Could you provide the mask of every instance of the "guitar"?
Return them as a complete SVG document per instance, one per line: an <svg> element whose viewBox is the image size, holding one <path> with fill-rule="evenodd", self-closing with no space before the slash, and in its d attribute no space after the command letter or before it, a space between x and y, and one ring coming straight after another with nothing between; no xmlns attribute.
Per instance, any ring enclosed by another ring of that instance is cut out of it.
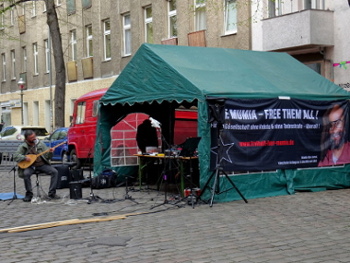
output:
<svg viewBox="0 0 350 263"><path fill-rule="evenodd" d="M31 159L28 161L24 160L19 162L18 165L21 169L25 169L29 167L35 162L38 157L50 151L50 148L38 154L29 154L25 156ZM62 145L67 142L65 141L53 147L52 148L53 149L57 148L57 147Z"/></svg>

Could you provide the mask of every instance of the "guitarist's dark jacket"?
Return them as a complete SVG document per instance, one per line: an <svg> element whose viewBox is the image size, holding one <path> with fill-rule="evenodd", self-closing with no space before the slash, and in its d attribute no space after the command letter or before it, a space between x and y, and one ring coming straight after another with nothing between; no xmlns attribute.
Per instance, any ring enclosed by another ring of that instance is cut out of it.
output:
<svg viewBox="0 0 350 263"><path fill-rule="evenodd" d="M26 142L24 142L18 146L17 150L14 154L13 158L17 163L23 161L28 153L30 152L31 148ZM37 153L38 154L47 150L48 149L49 149L46 145L46 144L41 141L38 141L40 142L36 145ZM53 153L48 151L48 152L40 156L45 164L50 164L50 160L52 156ZM21 169L19 166L18 169L18 175L20 178L24 178L24 174L23 173L24 169Z"/></svg>

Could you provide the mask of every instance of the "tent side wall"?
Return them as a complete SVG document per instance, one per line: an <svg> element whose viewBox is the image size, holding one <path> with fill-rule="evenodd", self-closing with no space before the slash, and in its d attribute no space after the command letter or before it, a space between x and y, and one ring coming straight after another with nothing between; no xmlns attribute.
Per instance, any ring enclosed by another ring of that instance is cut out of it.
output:
<svg viewBox="0 0 350 263"><path fill-rule="evenodd" d="M111 159L110 155L111 147L111 136L110 132L113 126L117 123L119 119L123 118L123 114L116 106L112 107L110 105L106 106L100 105L98 122L97 125L97 135L95 144L94 159L94 177L101 173L105 168L112 169L117 173L118 177L117 179L119 182L124 180L124 176L133 174L134 176L137 172L137 166L131 166L111 167ZM120 111L120 114L115 114Z"/></svg>
<svg viewBox="0 0 350 263"><path fill-rule="evenodd" d="M298 191L307 191L312 192L317 191L341 189L350 187L350 165L346 165L339 167L320 168L310 169L300 169L278 170L276 172L266 173L256 173L237 175L229 177L234 183L246 199L250 199L275 196L282 195L293 194ZM240 200L242 199L235 189L233 189L219 195L215 195L215 201L225 202L235 200ZM232 188L231 184L224 177L220 177L220 189L223 190ZM209 199L212 196L208 188L203 195L203 200ZM205 179L200 181L204 183Z"/></svg>

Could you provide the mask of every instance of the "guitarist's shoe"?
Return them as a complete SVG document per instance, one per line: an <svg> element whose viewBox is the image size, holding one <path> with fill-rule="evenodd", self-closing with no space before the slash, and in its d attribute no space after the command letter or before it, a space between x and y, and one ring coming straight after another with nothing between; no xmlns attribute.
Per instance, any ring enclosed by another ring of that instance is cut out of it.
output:
<svg viewBox="0 0 350 263"><path fill-rule="evenodd" d="M31 202L33 195L32 193L28 193L28 191L23 199L24 202Z"/></svg>
<svg viewBox="0 0 350 263"><path fill-rule="evenodd" d="M51 200L57 200L61 198L61 197L56 194L50 194L49 196L48 194L48 199Z"/></svg>

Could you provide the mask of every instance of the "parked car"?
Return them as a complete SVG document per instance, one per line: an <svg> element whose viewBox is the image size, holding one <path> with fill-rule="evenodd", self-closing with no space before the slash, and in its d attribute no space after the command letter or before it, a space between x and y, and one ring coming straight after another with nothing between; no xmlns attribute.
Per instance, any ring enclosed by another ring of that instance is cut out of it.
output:
<svg viewBox="0 0 350 263"><path fill-rule="evenodd" d="M45 127L37 126L7 126L2 129L0 133L0 140L23 140L24 138L24 132L27 130L33 130L36 134L38 139L43 139L49 134L46 129Z"/></svg>
<svg viewBox="0 0 350 263"><path fill-rule="evenodd" d="M67 139L67 135L69 128L63 127L55 130L50 136L45 138L43 141L50 148L57 146L55 149L54 150L52 160L54 161L58 161L64 163L69 161L69 156L67 155L68 149ZM62 145L58 146L59 144L63 143Z"/></svg>

